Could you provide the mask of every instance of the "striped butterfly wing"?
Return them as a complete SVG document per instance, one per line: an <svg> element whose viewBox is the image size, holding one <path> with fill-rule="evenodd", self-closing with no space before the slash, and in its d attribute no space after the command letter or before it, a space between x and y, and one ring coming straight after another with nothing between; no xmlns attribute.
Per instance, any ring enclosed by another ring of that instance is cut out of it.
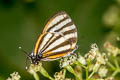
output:
<svg viewBox="0 0 120 80"><path fill-rule="evenodd" d="M40 59L45 61L58 59L65 56L70 55L68 54L73 53L74 49L76 48L77 38L77 30L71 19L67 14L68 13L62 12L60 12L56 14L51 18L50 19L45 26L42 33L38 39L35 45L34 52L32 52L36 55L37 54L42 56L42 59Z"/></svg>

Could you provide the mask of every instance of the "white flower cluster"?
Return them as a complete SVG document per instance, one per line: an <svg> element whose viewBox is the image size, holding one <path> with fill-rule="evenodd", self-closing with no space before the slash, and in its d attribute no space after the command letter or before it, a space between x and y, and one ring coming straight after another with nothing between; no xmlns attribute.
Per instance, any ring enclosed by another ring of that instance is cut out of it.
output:
<svg viewBox="0 0 120 80"><path fill-rule="evenodd" d="M105 78L104 80L116 80L112 77L107 77L109 78Z"/></svg>
<svg viewBox="0 0 120 80"><path fill-rule="evenodd" d="M93 68L93 71L96 72L97 72L97 71L100 67L101 65L105 65L107 60L106 55L104 53L102 54L97 55L96 60L96 62Z"/></svg>
<svg viewBox="0 0 120 80"><path fill-rule="evenodd" d="M118 41L120 41L120 36L119 36L115 39Z"/></svg>
<svg viewBox="0 0 120 80"><path fill-rule="evenodd" d="M56 72L54 76L54 80L75 80L70 78L65 78L64 70L59 71L61 72Z"/></svg>
<svg viewBox="0 0 120 80"><path fill-rule="evenodd" d="M100 67L100 68L98 72L99 76L102 78L107 76L108 70L105 66L104 66Z"/></svg>
<svg viewBox="0 0 120 80"><path fill-rule="evenodd" d="M111 56L112 55L113 56L117 56L119 52L119 48L118 48L114 46L109 42L106 42L104 45L105 49L108 51L108 55Z"/></svg>
<svg viewBox="0 0 120 80"><path fill-rule="evenodd" d="M69 65L72 65L77 59L77 55L75 54L70 56L69 56L61 59L60 62L60 66L61 68L65 67Z"/></svg>
<svg viewBox="0 0 120 80"><path fill-rule="evenodd" d="M12 77L8 77L8 79L6 80L20 80L21 77L20 76L18 73L19 72L13 72L13 73L9 75Z"/></svg>
<svg viewBox="0 0 120 80"><path fill-rule="evenodd" d="M79 53L77 61L81 63L82 65L86 65L86 61L84 57L79 54L81 53Z"/></svg>
<svg viewBox="0 0 120 80"><path fill-rule="evenodd" d="M38 65L31 64L27 70L29 73L34 74L36 72L40 71L42 64L40 61Z"/></svg>
<svg viewBox="0 0 120 80"><path fill-rule="evenodd" d="M98 50L99 50L96 44L92 44L91 46L91 50L84 56L88 59L93 60L95 59L97 54L98 54Z"/></svg>
<svg viewBox="0 0 120 80"><path fill-rule="evenodd" d="M63 71L59 71L61 72L56 72L54 76L55 78L55 80L64 80Z"/></svg>
<svg viewBox="0 0 120 80"><path fill-rule="evenodd" d="M102 53L100 53L98 48L96 44L92 44L91 46L91 50L89 51L87 55L85 55L86 59L92 61L93 61L91 65L90 63L89 70L90 71L92 71L97 72L101 65L105 65L107 60L106 55L105 53L100 54Z"/></svg>

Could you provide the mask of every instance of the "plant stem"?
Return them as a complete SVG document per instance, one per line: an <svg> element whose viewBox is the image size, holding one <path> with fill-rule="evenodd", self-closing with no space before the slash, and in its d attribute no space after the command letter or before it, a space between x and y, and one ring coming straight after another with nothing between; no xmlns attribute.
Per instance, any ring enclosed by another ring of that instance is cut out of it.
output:
<svg viewBox="0 0 120 80"><path fill-rule="evenodd" d="M81 66L85 69L87 68L79 62L76 62L77 65Z"/></svg>
<svg viewBox="0 0 120 80"><path fill-rule="evenodd" d="M65 78L66 74L66 69L63 69L63 78Z"/></svg>
<svg viewBox="0 0 120 80"><path fill-rule="evenodd" d="M64 67L77 78L75 79L77 80L81 80L79 78L72 67L70 65L68 66Z"/></svg>
<svg viewBox="0 0 120 80"><path fill-rule="evenodd" d="M109 62L107 62L108 66L112 68L113 70L117 69Z"/></svg>
<svg viewBox="0 0 120 80"><path fill-rule="evenodd" d="M120 69L117 69L113 72L112 77L116 76L116 74L120 72Z"/></svg>
<svg viewBox="0 0 120 80"><path fill-rule="evenodd" d="M92 77L95 72L93 70L92 73L89 75L88 80Z"/></svg>
<svg viewBox="0 0 120 80"><path fill-rule="evenodd" d="M36 80L40 80L38 75L35 71L33 74L33 75L35 79Z"/></svg>
<svg viewBox="0 0 120 80"><path fill-rule="evenodd" d="M50 79L50 80L54 80L47 72L41 65L40 71L39 72L44 76Z"/></svg>
<svg viewBox="0 0 120 80"><path fill-rule="evenodd" d="M115 59L117 58L114 58L114 62L118 70L120 68L117 60Z"/></svg>
<svg viewBox="0 0 120 80"><path fill-rule="evenodd" d="M86 69L86 80L88 80L88 67L86 67L85 71Z"/></svg>
<svg viewBox="0 0 120 80"><path fill-rule="evenodd" d="M86 68L85 67L86 73L86 80L89 80L89 75L88 77L89 73L88 75L89 71L89 65L91 64L91 60L89 59L87 60L88 64Z"/></svg>
<svg viewBox="0 0 120 80"><path fill-rule="evenodd" d="M113 77L119 72L117 70L113 72L112 77Z"/></svg>
<svg viewBox="0 0 120 80"><path fill-rule="evenodd" d="M118 54L120 54L120 48L118 51Z"/></svg>

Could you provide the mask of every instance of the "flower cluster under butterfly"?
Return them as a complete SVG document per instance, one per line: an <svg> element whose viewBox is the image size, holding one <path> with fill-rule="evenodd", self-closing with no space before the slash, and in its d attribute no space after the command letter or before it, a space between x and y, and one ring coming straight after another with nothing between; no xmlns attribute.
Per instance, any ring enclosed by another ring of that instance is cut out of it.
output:
<svg viewBox="0 0 120 80"><path fill-rule="evenodd" d="M29 59L31 60L31 63L36 64L38 64L40 60L41 61L50 61L54 60L59 59L62 57L68 56L73 53L76 49L77 37L77 29L75 25L74 24L71 19L66 12L62 11L63 12L59 12L54 15L50 18L45 26L42 31L36 42L33 50L32 53L28 54L27 54Z"/></svg>

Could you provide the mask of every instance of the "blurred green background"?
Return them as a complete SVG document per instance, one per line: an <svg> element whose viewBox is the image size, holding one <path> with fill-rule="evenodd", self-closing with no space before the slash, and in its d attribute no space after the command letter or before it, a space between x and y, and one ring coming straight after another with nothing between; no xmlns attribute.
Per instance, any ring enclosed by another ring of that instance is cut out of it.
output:
<svg viewBox="0 0 120 80"><path fill-rule="evenodd" d="M25 67L25 61L26 57L24 53L23 53L17 48L20 46L24 49L29 52L31 52L35 43L35 42L46 22L53 14L59 11L65 11L70 15L78 30L78 37L79 37L78 41L79 49L76 51L82 54L83 54L87 53L90 48L88 47L93 43L97 43L99 47L102 47L104 42L107 40L116 38L113 36L119 35L120 33L120 27L111 26L107 25L104 24L103 17L105 13L106 13L110 6L118 4L117 3L117 1L113 0L0 0L0 80L5 80L11 73L15 71L19 72L22 78L20 79L25 80L34 80L34 78L30 74L26 72ZM54 61L52 62L43 62L43 65L50 75L51 75L52 77L55 72L60 70L58 61ZM44 80L47 79L40 75L40 77L44 79Z"/></svg>

